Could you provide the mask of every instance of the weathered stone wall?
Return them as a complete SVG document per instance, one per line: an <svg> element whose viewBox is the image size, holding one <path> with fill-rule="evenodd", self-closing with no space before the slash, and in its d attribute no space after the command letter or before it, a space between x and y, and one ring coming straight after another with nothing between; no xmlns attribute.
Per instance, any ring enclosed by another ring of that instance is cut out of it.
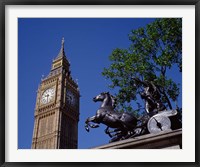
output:
<svg viewBox="0 0 200 167"><path fill-rule="evenodd" d="M93 148L94 149L181 149L182 147L182 129L176 129L178 130L168 131L162 132L158 134L149 134L137 137L119 141L111 143Z"/></svg>

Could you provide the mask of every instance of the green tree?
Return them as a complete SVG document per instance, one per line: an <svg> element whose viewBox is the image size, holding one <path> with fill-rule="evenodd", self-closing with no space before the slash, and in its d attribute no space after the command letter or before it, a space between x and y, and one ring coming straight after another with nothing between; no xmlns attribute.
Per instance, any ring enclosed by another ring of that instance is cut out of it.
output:
<svg viewBox="0 0 200 167"><path fill-rule="evenodd" d="M141 86L136 86L133 82L133 78L138 78L142 81L147 80L153 81L155 85L159 85L162 90L163 95L162 100L167 107L171 108L171 101L176 101L179 95L180 91L180 84L174 82L172 78L167 74L169 70L174 70L175 67L182 73L182 18L164 18L162 19L157 19L153 22L144 27L133 30L129 35L129 40L131 41L131 45L128 49L124 49L116 48L109 57L111 64L108 68L104 68L102 74L112 82L108 87L118 90L118 92L116 95L118 102L118 110L123 111L137 111L132 108L131 102L134 101L140 106L141 105L138 101L138 94L141 90Z"/></svg>

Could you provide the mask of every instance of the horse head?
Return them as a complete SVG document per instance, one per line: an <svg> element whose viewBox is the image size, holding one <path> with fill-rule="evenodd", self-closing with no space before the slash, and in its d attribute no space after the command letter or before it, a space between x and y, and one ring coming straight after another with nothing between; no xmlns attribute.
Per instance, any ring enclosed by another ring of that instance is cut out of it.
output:
<svg viewBox="0 0 200 167"><path fill-rule="evenodd" d="M103 92L101 93L95 97L93 99L94 102L101 101L103 101L106 97L110 95L109 92Z"/></svg>
<svg viewBox="0 0 200 167"><path fill-rule="evenodd" d="M101 107L112 107L113 110L116 106L117 102L116 101L117 99L112 95L108 92L103 92L101 93L95 97L93 99L94 102L101 101L102 101L102 103Z"/></svg>

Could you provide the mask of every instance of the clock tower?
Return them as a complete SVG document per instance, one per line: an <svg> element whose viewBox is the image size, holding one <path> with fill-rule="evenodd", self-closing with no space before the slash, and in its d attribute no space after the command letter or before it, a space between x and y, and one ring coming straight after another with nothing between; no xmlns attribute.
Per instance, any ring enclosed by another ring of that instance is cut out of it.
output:
<svg viewBox="0 0 200 167"><path fill-rule="evenodd" d="M79 102L80 94L78 86L76 82L72 78L70 71L70 64L65 54L64 47L64 39L62 39L62 43L60 51L56 58L52 62L51 70L48 76L42 79L39 87L37 91L37 94L35 110L34 118L35 116L32 144L32 149L76 149L78 144L78 132L79 110Z"/></svg>

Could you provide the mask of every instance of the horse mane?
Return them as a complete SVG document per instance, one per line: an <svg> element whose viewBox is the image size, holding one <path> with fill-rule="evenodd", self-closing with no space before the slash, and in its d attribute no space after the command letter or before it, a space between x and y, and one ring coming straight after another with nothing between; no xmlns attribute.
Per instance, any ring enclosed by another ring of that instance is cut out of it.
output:
<svg viewBox="0 0 200 167"><path fill-rule="evenodd" d="M115 96L111 95L112 104L113 108L115 108L117 104L117 100Z"/></svg>
<svg viewBox="0 0 200 167"><path fill-rule="evenodd" d="M117 100L115 96L112 95L108 92L103 92L101 93L106 94L110 96L111 100L111 102L113 109L115 108L117 104Z"/></svg>

